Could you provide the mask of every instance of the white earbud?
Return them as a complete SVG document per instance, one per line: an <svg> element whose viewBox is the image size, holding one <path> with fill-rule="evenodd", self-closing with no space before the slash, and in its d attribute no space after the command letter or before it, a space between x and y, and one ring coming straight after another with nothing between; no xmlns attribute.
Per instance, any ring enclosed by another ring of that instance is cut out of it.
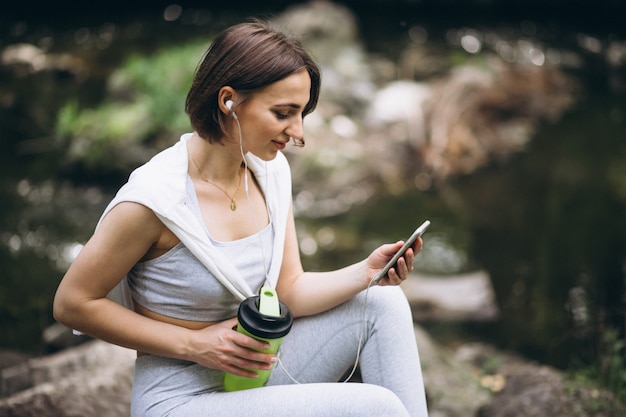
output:
<svg viewBox="0 0 626 417"><path fill-rule="evenodd" d="M237 115L236 114L232 108L233 108L233 101L231 100L227 100L225 103L226 106L231 113L231 114L234 119L238 119Z"/></svg>

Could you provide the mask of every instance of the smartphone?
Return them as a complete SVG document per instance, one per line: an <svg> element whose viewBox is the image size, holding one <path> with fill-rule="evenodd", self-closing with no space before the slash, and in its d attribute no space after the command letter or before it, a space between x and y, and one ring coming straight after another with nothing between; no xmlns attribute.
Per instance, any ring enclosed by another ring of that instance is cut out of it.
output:
<svg viewBox="0 0 626 417"><path fill-rule="evenodd" d="M426 230L430 225L430 221L426 220L425 222L421 224L405 242L403 246L399 249L385 266L385 267L378 272L372 280L372 284L377 284L380 280L386 276L390 268L394 267L401 256L405 253L408 248L412 247L415 242Z"/></svg>

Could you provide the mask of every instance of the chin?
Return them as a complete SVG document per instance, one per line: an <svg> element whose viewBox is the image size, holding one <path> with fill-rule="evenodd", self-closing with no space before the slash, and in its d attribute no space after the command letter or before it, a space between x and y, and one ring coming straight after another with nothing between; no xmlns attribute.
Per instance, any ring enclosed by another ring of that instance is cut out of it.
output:
<svg viewBox="0 0 626 417"><path fill-rule="evenodd" d="M264 161L270 161L276 158L278 151L268 151L270 152L265 152L261 153L251 152L253 155L260 159Z"/></svg>

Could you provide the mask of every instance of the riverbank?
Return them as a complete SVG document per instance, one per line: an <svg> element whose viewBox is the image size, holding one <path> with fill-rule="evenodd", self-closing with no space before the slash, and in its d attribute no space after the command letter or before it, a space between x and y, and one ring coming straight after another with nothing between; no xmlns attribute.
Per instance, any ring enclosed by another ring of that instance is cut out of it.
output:
<svg viewBox="0 0 626 417"><path fill-rule="evenodd" d="M481 271L451 278L443 278L415 276L402 285L416 318L414 330L419 349L431 417L543 417L547 416L614 417L624 415L626 408L609 392L577 382L558 370L501 350L487 344L474 342L461 342L445 345L438 342L419 324L419 320L438 321L490 321L496 318L497 312L488 275ZM89 340L77 346L70 347L54 354L29 359L18 355L10 357L0 355L0 364L4 363L4 369L0 369L0 416L8 417L129 417L130 395L135 355L133 351L96 340Z"/></svg>
<svg viewBox="0 0 626 417"><path fill-rule="evenodd" d="M502 352L483 344L464 344L453 350L438 345L417 325L415 331L420 353L430 413L430 417L542 417L549 416L614 417L623 416L626 409L609 392L589 387L571 380L557 370ZM0 416L9 417L129 417L131 383L135 352L95 340L56 354L30 360L20 366L38 379L35 386L0 400Z"/></svg>

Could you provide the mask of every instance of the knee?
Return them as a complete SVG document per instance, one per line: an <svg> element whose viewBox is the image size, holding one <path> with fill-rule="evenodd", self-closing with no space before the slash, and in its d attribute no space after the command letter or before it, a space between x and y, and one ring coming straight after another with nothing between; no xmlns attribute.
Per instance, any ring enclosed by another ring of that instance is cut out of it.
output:
<svg viewBox="0 0 626 417"><path fill-rule="evenodd" d="M380 417L400 417L409 416L407 409L397 395L388 389L377 385L367 384L355 384L359 394L352 397L352 402L355 408L353 411L355 416L370 415Z"/></svg>
<svg viewBox="0 0 626 417"><path fill-rule="evenodd" d="M405 316L409 318L411 317L411 310L406 296L401 288L397 286L392 287L372 287L368 296L368 310L376 311L378 315L390 314L396 317L400 317Z"/></svg>

